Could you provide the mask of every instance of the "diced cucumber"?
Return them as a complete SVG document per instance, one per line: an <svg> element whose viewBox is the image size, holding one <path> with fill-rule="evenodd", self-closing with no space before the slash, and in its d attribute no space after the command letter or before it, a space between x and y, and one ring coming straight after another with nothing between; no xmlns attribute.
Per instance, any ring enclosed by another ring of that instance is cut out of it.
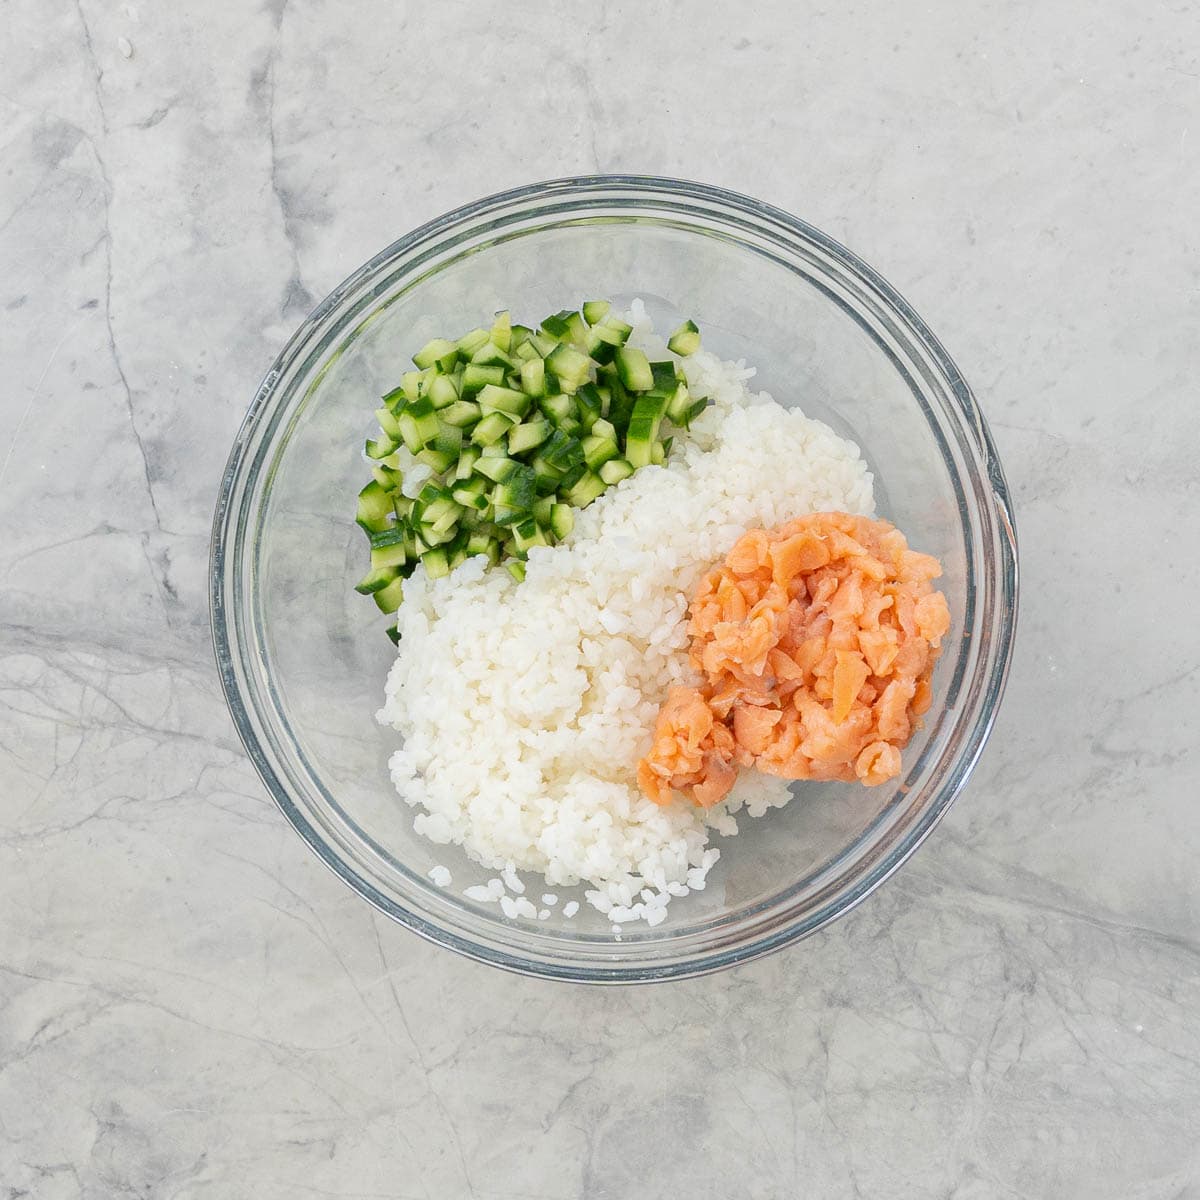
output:
<svg viewBox="0 0 1200 1200"><path fill-rule="evenodd" d="M408 371L401 376L401 388L406 400L411 403L417 400L420 396L423 377L423 371Z"/></svg>
<svg viewBox="0 0 1200 1200"><path fill-rule="evenodd" d="M457 426L439 421L439 430L431 444L432 448L443 451L451 451L455 457L455 461L462 447L464 439L463 430Z"/></svg>
<svg viewBox="0 0 1200 1200"><path fill-rule="evenodd" d="M632 326L623 321L610 312L603 318L598 327L609 331L620 340L621 344L625 344L632 333Z"/></svg>
<svg viewBox="0 0 1200 1200"><path fill-rule="evenodd" d="M661 397L652 394L639 396L635 403L626 438L625 455L634 468L650 465L653 459L653 445L657 438L662 415L664 402Z"/></svg>
<svg viewBox="0 0 1200 1200"><path fill-rule="evenodd" d="M370 554L371 569L386 568L401 568L406 564L407 556L406 540L401 530L402 535L401 540L393 544L378 547L372 546Z"/></svg>
<svg viewBox="0 0 1200 1200"><path fill-rule="evenodd" d="M407 408L397 417L403 443L410 453L417 454L423 447L423 442L416 421Z"/></svg>
<svg viewBox="0 0 1200 1200"><path fill-rule="evenodd" d="M384 631L395 646L398 646L400 641L400 635L398 631L397 624L393 623Z"/></svg>
<svg viewBox="0 0 1200 1200"><path fill-rule="evenodd" d="M461 504L464 509L486 509L488 504L487 495L487 480L480 475L476 475L474 479L469 479L455 486L450 493L454 500L455 504Z"/></svg>
<svg viewBox="0 0 1200 1200"><path fill-rule="evenodd" d="M532 468L523 464L514 464L514 469L503 482L497 483L491 497L495 510L495 523L502 526L514 524L527 516L536 500L536 480Z"/></svg>
<svg viewBox="0 0 1200 1200"><path fill-rule="evenodd" d="M419 451L415 456L418 462L428 466L437 474L441 474L448 470L454 463L457 457L457 452L449 449L443 450L431 445Z"/></svg>
<svg viewBox="0 0 1200 1200"><path fill-rule="evenodd" d="M503 365L481 365L470 362L464 369L462 380L462 393L464 397L475 393L488 384L499 385L504 384L505 372Z"/></svg>
<svg viewBox="0 0 1200 1200"><path fill-rule="evenodd" d="M472 330L458 339L456 344L460 352L468 358L481 346L489 340L489 330L481 327Z"/></svg>
<svg viewBox="0 0 1200 1200"><path fill-rule="evenodd" d="M467 550L469 554L491 554L493 549L498 549L498 540L485 531L475 531L469 535L466 545Z"/></svg>
<svg viewBox="0 0 1200 1200"><path fill-rule="evenodd" d="M463 507L455 504L452 509L444 513L429 525L422 526L423 534L428 538L430 534L440 538L447 534L453 535L457 533L457 528L463 512Z"/></svg>
<svg viewBox="0 0 1200 1200"><path fill-rule="evenodd" d="M393 440L385 435L377 439L368 439L365 444L365 453L369 458L377 460L385 458L394 453L400 444L398 440Z"/></svg>
<svg viewBox="0 0 1200 1200"><path fill-rule="evenodd" d="M592 366L591 358L569 345L560 345L546 358L546 365L554 374L564 391L574 392L587 380Z"/></svg>
<svg viewBox="0 0 1200 1200"><path fill-rule="evenodd" d="M626 459L618 458L604 463L599 470L599 475L602 481L608 486L613 486L634 473L634 468Z"/></svg>
<svg viewBox="0 0 1200 1200"><path fill-rule="evenodd" d="M536 521L529 517L513 527L513 539L516 549L522 553L527 553L533 546L545 546L549 545L545 532L539 527Z"/></svg>
<svg viewBox="0 0 1200 1200"><path fill-rule="evenodd" d="M650 364L652 376L652 389L662 391L669 395L673 393L679 381L677 375L675 362L671 361L657 361Z"/></svg>
<svg viewBox="0 0 1200 1200"><path fill-rule="evenodd" d="M507 310L497 313L490 334L490 341L500 349L506 353L511 349L512 327L510 314Z"/></svg>
<svg viewBox="0 0 1200 1200"><path fill-rule="evenodd" d="M503 504L494 506L494 524L502 528L512 526L528 518L530 514L529 508Z"/></svg>
<svg viewBox="0 0 1200 1200"><path fill-rule="evenodd" d="M407 405L398 418L402 436L406 447L414 454L438 435L439 425L435 409L428 397L422 397Z"/></svg>
<svg viewBox="0 0 1200 1200"><path fill-rule="evenodd" d="M523 416L529 409L532 403L531 397L519 390L488 384L478 393L477 400L481 410L486 415L499 412L517 418Z"/></svg>
<svg viewBox="0 0 1200 1200"><path fill-rule="evenodd" d="M532 547L553 545L573 532L574 509L588 504L639 467L667 461L672 443L659 437L663 419L685 427L706 405L691 395L677 360L650 362L645 352L628 345L632 327L614 314L607 300L588 300L580 310L564 310L547 318L536 331L513 322L508 311L498 312L490 327L474 329L456 340L433 338L413 356L417 369L406 372L375 413L382 435L368 443L373 479L359 495L356 519L371 537L371 572L359 585L386 612L394 612L403 599L403 580L422 562L430 579L442 578L472 555L484 555L492 565L505 559L516 580L524 579L524 561ZM399 445L434 472L415 500L403 495ZM696 324L687 322L672 334L670 349L676 355L694 354L700 345Z"/></svg>
<svg viewBox="0 0 1200 1200"><path fill-rule="evenodd" d="M544 335L558 342L562 342L569 339L572 335L571 317L577 315L571 310L563 310L548 317L541 322L540 329Z"/></svg>
<svg viewBox="0 0 1200 1200"><path fill-rule="evenodd" d="M667 405L666 416L677 425L683 425L686 421L688 412L692 405L692 398L685 383L679 382Z"/></svg>
<svg viewBox="0 0 1200 1200"><path fill-rule="evenodd" d="M610 382L611 396L607 418L619 437L623 437L628 427L634 404L635 398L624 386L618 377L614 375Z"/></svg>
<svg viewBox="0 0 1200 1200"><path fill-rule="evenodd" d="M588 354L597 364L606 364L612 361L617 350L623 344L612 331L606 330L602 325L590 330L584 344Z"/></svg>
<svg viewBox="0 0 1200 1200"><path fill-rule="evenodd" d="M520 465L516 460L502 456L493 457L483 456L477 463L475 469L477 474L497 484L502 483L511 477Z"/></svg>
<svg viewBox="0 0 1200 1200"><path fill-rule="evenodd" d="M556 539L561 540L565 538L572 532L574 525L574 511L569 504L561 503L555 503L552 507L550 519L550 527Z"/></svg>
<svg viewBox="0 0 1200 1200"><path fill-rule="evenodd" d="M503 438L510 427L514 422L506 413L495 411L483 417L475 426L471 435L471 442L481 446L489 445Z"/></svg>
<svg viewBox="0 0 1200 1200"><path fill-rule="evenodd" d="M400 429L395 416L389 407L385 405L375 411L375 417L385 436L398 444L401 439Z"/></svg>
<svg viewBox="0 0 1200 1200"><path fill-rule="evenodd" d="M402 603L404 578L398 575L384 586L373 592L373 597L380 611L386 614L395 613Z"/></svg>
<svg viewBox="0 0 1200 1200"><path fill-rule="evenodd" d="M549 529L554 502L553 496L542 496L535 500L531 510L534 520L544 529Z"/></svg>
<svg viewBox="0 0 1200 1200"><path fill-rule="evenodd" d="M586 339L588 332L588 326L585 320L578 311L571 311L566 319L570 338L577 346L582 346Z"/></svg>
<svg viewBox="0 0 1200 1200"><path fill-rule="evenodd" d="M522 363L520 372L521 386L525 393L532 397L546 396L546 380L545 361L541 358L536 356Z"/></svg>
<svg viewBox="0 0 1200 1200"><path fill-rule="evenodd" d="M619 376L625 387L632 391L648 391L653 385L653 376L649 361L645 353L639 349L623 346L616 354L614 359Z"/></svg>
<svg viewBox="0 0 1200 1200"><path fill-rule="evenodd" d="M538 457L552 468L564 472L585 461L585 456L582 444L577 438L571 436L561 429L556 429L540 449Z"/></svg>
<svg viewBox="0 0 1200 1200"><path fill-rule="evenodd" d="M371 570L355 585L355 590L361 594L366 595L378 593L399 578L396 566L381 566L377 567L373 565Z"/></svg>
<svg viewBox="0 0 1200 1200"><path fill-rule="evenodd" d="M437 526L447 514L452 515L456 520L461 508L453 498L452 493L443 492L439 497L422 506L420 521L423 526Z"/></svg>
<svg viewBox="0 0 1200 1200"><path fill-rule="evenodd" d="M385 548L396 545L403 545L406 537L405 531L399 524L391 523L386 528L371 532L368 539L372 550Z"/></svg>
<svg viewBox="0 0 1200 1200"><path fill-rule="evenodd" d="M668 341L668 349L682 357L696 353L700 348L701 340L697 325L690 319L684 322L671 336Z"/></svg>
<svg viewBox="0 0 1200 1200"><path fill-rule="evenodd" d="M564 494L568 491L587 473L588 469L585 462L579 462L564 473L559 483L559 491Z"/></svg>
<svg viewBox="0 0 1200 1200"><path fill-rule="evenodd" d="M434 548L446 545L455 537L455 528L452 526L448 528L438 529L431 527L422 527L421 537L427 548Z"/></svg>
<svg viewBox="0 0 1200 1200"><path fill-rule="evenodd" d="M427 394L432 404L435 409L443 409L459 400L459 393L452 376L446 375L438 375L430 383Z"/></svg>
<svg viewBox="0 0 1200 1200"><path fill-rule="evenodd" d="M437 481L432 479L425 482L420 489L416 498L416 503L422 512L429 505L449 496L449 491Z"/></svg>
<svg viewBox="0 0 1200 1200"><path fill-rule="evenodd" d="M536 456L530 464L535 472L536 486L539 495L552 495L558 490L563 477L563 472L551 467L540 456Z"/></svg>
<svg viewBox="0 0 1200 1200"><path fill-rule="evenodd" d="M421 562L429 579L434 580L445 577L450 570L446 551L440 548L428 550L421 558Z"/></svg>
<svg viewBox="0 0 1200 1200"><path fill-rule="evenodd" d="M602 397L599 390L595 384L589 382L581 386L575 396L576 406L580 425L584 432L590 432L596 420L600 419L603 407Z"/></svg>
<svg viewBox="0 0 1200 1200"><path fill-rule="evenodd" d="M515 364L508 354L493 342L490 339L471 355L471 363L477 365L500 365L510 368Z"/></svg>
<svg viewBox="0 0 1200 1200"><path fill-rule="evenodd" d="M508 452L514 456L528 451L539 445L550 437L553 427L545 418L527 422L513 427L508 431Z"/></svg>
<svg viewBox="0 0 1200 1200"><path fill-rule="evenodd" d="M472 426L480 419L481 409L477 403L467 400L458 400L439 411L439 418L443 424L464 428Z"/></svg>
<svg viewBox="0 0 1200 1200"><path fill-rule="evenodd" d="M566 491L565 498L571 505L582 508L586 506L604 492L606 485L601 477L588 471Z"/></svg>
<svg viewBox="0 0 1200 1200"><path fill-rule="evenodd" d="M383 462L378 462L372 468L372 475L375 481L386 490L390 492L398 490L401 486L403 481L403 475L400 470L383 464Z"/></svg>
<svg viewBox="0 0 1200 1200"><path fill-rule="evenodd" d="M586 464L590 470L596 471L606 462L619 456L619 448L616 439L594 435L590 435L582 440L582 447Z"/></svg>
<svg viewBox="0 0 1200 1200"><path fill-rule="evenodd" d="M434 338L412 357L417 367L424 369L436 365L440 369L447 372L452 370L457 360L459 348L457 344L442 338Z"/></svg>
<svg viewBox="0 0 1200 1200"><path fill-rule="evenodd" d="M558 393L542 397L538 402L538 407L549 419L556 429L575 421L576 407L570 396L562 393Z"/></svg>
<svg viewBox="0 0 1200 1200"><path fill-rule="evenodd" d="M470 478L476 464L481 456L481 449L477 446L472 445L464 447L455 472L455 480L464 481Z"/></svg>
<svg viewBox="0 0 1200 1200"><path fill-rule="evenodd" d="M682 423L685 428L690 428L691 423L708 407L708 401L705 397L692 402L685 413Z"/></svg>
<svg viewBox="0 0 1200 1200"><path fill-rule="evenodd" d="M509 560L505 565L507 570L514 580L519 583L524 581L526 574L526 568L524 562L517 560Z"/></svg>

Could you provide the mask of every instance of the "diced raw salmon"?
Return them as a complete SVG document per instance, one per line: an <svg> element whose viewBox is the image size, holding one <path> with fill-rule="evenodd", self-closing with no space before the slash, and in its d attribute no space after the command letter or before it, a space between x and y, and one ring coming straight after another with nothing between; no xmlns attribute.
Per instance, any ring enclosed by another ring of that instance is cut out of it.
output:
<svg viewBox="0 0 1200 1200"><path fill-rule="evenodd" d="M714 751L705 756L704 777L692 788L692 795L695 803L705 808L710 807L723 800L732 788L737 779L737 769L720 754Z"/></svg>
<svg viewBox="0 0 1200 1200"><path fill-rule="evenodd" d="M733 731L736 742L747 749L753 756L763 753L770 744L774 728L782 718L782 710L755 706L739 705L733 713Z"/></svg>
<svg viewBox="0 0 1200 1200"><path fill-rule="evenodd" d="M822 513L743 535L722 564L702 579L690 609L690 661L705 677L701 688L673 688L659 714L650 753L638 766L639 785L654 803L669 804L675 791L706 807L722 801L732 788L739 764L791 779L860 781L872 787L900 774L902 748L932 699L930 676L951 619L945 597L929 585L942 571L936 558L910 551L902 534L887 523L841 513Z"/></svg>
<svg viewBox="0 0 1200 1200"><path fill-rule="evenodd" d="M832 693L833 706L832 710L833 720L839 724L845 720L858 698L858 694L872 672L861 654L856 651L836 650L837 661L834 671Z"/></svg>
<svg viewBox="0 0 1200 1200"><path fill-rule="evenodd" d="M800 533L774 543L770 549L774 581L781 584L825 565L830 561L830 553L819 536L812 533Z"/></svg>
<svg viewBox="0 0 1200 1200"><path fill-rule="evenodd" d="M855 774L866 786L875 786L899 774L901 766L901 751L895 746L883 741L876 741L867 746L856 758L854 766Z"/></svg>
<svg viewBox="0 0 1200 1200"><path fill-rule="evenodd" d="M858 644L872 675L887 677L898 654L898 640L893 630L865 629L858 632Z"/></svg>
<svg viewBox="0 0 1200 1200"><path fill-rule="evenodd" d="M950 616L948 606L943 593L936 592L921 597L915 605L914 614L918 633L933 646L939 646L941 637L948 631L950 624Z"/></svg>

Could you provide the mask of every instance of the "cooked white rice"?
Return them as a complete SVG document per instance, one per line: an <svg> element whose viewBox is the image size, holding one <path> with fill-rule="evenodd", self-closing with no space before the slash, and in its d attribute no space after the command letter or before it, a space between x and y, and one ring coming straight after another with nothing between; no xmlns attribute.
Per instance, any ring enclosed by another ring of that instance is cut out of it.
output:
<svg viewBox="0 0 1200 1200"><path fill-rule="evenodd" d="M550 886L587 883L586 899L616 925L632 920L663 921L670 898L701 889L719 851L708 847L710 832L737 833L733 813L743 807L753 817L787 801L787 786L779 780L745 771L727 801L706 812L683 800L662 808L642 797L635 780L636 762L647 751L658 708L672 684L692 681L687 660L686 605L700 578L750 526L770 526L813 511L873 512L872 479L856 447L822 425L746 386L754 370L703 351L682 361L693 393L714 399L663 467L645 467L578 514L573 534L561 545L531 550L523 584L474 557L445 579L429 582L420 569L412 577L397 618L401 639L379 718L402 734L403 746L390 757L391 776L402 798L418 810L413 827L436 843L461 843L470 857L503 876L466 894L499 901L506 917L535 917L515 870L537 870ZM634 304L635 342L660 359L668 354Z"/></svg>

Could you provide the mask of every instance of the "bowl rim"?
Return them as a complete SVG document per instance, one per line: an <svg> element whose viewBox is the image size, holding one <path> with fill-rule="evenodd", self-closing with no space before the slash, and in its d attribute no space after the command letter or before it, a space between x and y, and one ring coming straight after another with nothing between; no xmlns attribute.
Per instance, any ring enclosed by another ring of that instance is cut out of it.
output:
<svg viewBox="0 0 1200 1200"><path fill-rule="evenodd" d="M209 564L209 597L212 644L223 692L243 747L278 808L325 866L375 908L425 939L478 961L528 976L592 983L653 982L704 975L765 955L810 935L853 909L901 867L938 824L969 779L994 725L1011 665L1017 621L1019 585L1017 535L1012 503L995 445L971 389L944 347L903 296L857 255L815 227L777 207L731 190L688 180L648 175L609 174L564 177L512 188L477 199L425 222L378 252L335 287L296 328L262 378L235 437L222 478L213 517ZM996 523L994 545L996 602L1002 611L995 638L980 663L982 678L978 717L951 760L953 768L927 807L848 889L821 902L815 913L745 942L655 966L623 962L603 967L554 963L482 945L432 922L383 895L332 847L300 809L258 739L247 700L239 686L224 590L237 510L233 502L253 434L263 420L278 383L340 301L396 259L467 223L526 201L592 196L605 193L640 194L664 207L691 201L724 207L757 224L780 227L785 234L812 244L869 290L933 364L956 407L960 427L979 459Z"/></svg>

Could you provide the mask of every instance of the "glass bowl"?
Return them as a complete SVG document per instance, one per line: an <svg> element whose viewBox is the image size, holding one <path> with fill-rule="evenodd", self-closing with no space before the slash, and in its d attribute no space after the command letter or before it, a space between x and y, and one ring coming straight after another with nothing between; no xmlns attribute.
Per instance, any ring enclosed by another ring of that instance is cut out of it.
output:
<svg viewBox="0 0 1200 1200"><path fill-rule="evenodd" d="M215 515L211 568L214 644L225 693L245 747L280 809L323 861L372 905L424 937L479 960L535 975L591 982L650 981L714 971L793 943L853 907L903 863L946 811L975 764L996 714L1012 650L1017 596L1016 539L1003 473L980 411L957 368L909 305L874 271L818 230L779 210L729 191L668 179L604 175L553 181L494 195L439 218L395 242L342 283L297 330L262 381L233 447ZM793 803L758 820L743 818L737 840L713 839L724 850L704 889L671 904L668 920L652 930L639 922L615 938L607 921L585 904L573 920L563 919L564 889L549 921L506 919L495 904L471 902L461 891L492 876L455 847L435 845L413 833L413 815L391 786L386 763L398 735L375 722L392 653L375 606L351 590L365 566L365 543L353 520L354 496L367 475L360 451L380 395L394 387L411 354L432 336L473 327L505 307L524 322L593 297L644 301L661 330L694 316L710 350L757 366L756 386L826 422L861 446L876 480L877 510L904 530L913 546L940 557L954 623L934 678L934 706L904 755L906 771L894 786L796 784ZM453 886L438 888L426 876L439 863L451 869Z"/></svg>

